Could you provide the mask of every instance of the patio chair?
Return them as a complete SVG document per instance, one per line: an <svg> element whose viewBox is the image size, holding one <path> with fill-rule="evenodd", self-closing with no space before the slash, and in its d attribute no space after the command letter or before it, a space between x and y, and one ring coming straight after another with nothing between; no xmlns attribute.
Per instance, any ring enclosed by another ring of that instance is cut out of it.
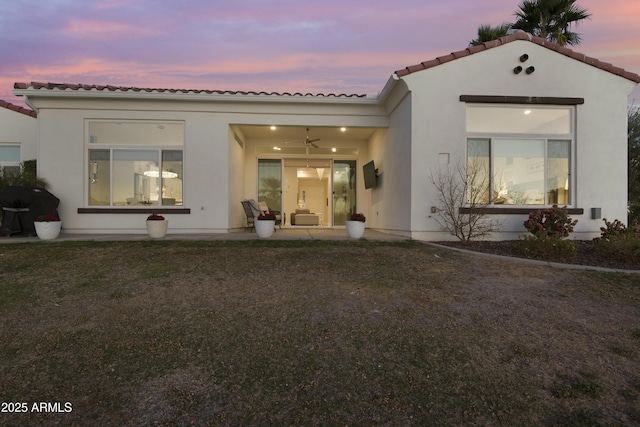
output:
<svg viewBox="0 0 640 427"><path fill-rule="evenodd" d="M241 203L243 207L246 216L247 226L245 227L245 231L252 231L255 227L255 221L259 213L255 214L249 201L250 200L242 200Z"/></svg>
<svg viewBox="0 0 640 427"><path fill-rule="evenodd" d="M276 220L275 225L278 225L281 229L283 218L280 212L274 211L270 211L268 207L264 201L259 203L252 199L251 199L241 201L246 217L247 221L247 225L246 230L252 231L255 227L255 221L261 213L273 212L276 216Z"/></svg>

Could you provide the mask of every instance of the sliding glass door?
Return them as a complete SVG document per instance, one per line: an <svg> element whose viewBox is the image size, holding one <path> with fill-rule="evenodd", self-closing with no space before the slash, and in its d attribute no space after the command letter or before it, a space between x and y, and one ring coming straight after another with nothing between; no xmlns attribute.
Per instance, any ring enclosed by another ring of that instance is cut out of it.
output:
<svg viewBox="0 0 640 427"><path fill-rule="evenodd" d="M271 211L282 211L282 161L279 159L258 159L258 201L264 201Z"/></svg>
<svg viewBox="0 0 640 427"><path fill-rule="evenodd" d="M318 225L331 226L337 226L344 225L352 213L356 212L356 160L304 159L295 158L286 160L276 159L258 159L258 201L265 201L270 210L285 212L288 217L298 209L307 209L310 214L318 215Z"/></svg>

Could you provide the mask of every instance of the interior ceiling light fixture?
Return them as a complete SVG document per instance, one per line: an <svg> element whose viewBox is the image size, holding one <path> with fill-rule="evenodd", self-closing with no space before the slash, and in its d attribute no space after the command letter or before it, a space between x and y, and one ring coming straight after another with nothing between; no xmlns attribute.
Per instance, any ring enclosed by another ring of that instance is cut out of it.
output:
<svg viewBox="0 0 640 427"><path fill-rule="evenodd" d="M273 131L274 131L278 128L274 125L273 125L269 127L271 128L270 129Z"/></svg>
<svg viewBox="0 0 640 427"><path fill-rule="evenodd" d="M532 112L533 111L529 109L525 109L527 110L524 110L524 114L527 115L531 114Z"/></svg>
<svg viewBox="0 0 640 427"><path fill-rule="evenodd" d="M162 178L165 179L177 178L178 174L174 172L164 171L162 171ZM156 178L160 177L159 172L160 171L154 170L149 170L151 171L146 171L144 172L144 176Z"/></svg>
<svg viewBox="0 0 640 427"><path fill-rule="evenodd" d="M346 132L347 128L345 127L341 127L340 130L342 132Z"/></svg>

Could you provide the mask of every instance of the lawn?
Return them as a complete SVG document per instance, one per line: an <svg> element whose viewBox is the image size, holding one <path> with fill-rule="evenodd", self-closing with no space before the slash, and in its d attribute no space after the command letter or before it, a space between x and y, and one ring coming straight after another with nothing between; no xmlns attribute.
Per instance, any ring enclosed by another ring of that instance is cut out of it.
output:
<svg viewBox="0 0 640 427"><path fill-rule="evenodd" d="M451 426L455 425L640 425L640 275L567 270L463 254L414 242L241 241L213 242L140 241L136 242L38 242L0 245L0 369L2 404L0 426L73 425L275 425Z"/></svg>

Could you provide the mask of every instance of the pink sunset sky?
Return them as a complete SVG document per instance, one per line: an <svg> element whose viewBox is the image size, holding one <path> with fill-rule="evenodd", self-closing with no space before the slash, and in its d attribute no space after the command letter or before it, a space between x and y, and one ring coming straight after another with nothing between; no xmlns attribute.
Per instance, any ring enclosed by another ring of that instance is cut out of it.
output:
<svg viewBox="0 0 640 427"><path fill-rule="evenodd" d="M0 15L0 99L20 105L23 101L12 94L13 83L30 81L169 88L280 92L377 94L395 70L466 48L476 34L479 25L512 22L520 0L403 0L212 0L12 0L3 3ZM572 49L640 74L640 0L579 0L577 4L591 11L592 18L573 29L582 35L582 43ZM631 100L640 99L637 87Z"/></svg>

